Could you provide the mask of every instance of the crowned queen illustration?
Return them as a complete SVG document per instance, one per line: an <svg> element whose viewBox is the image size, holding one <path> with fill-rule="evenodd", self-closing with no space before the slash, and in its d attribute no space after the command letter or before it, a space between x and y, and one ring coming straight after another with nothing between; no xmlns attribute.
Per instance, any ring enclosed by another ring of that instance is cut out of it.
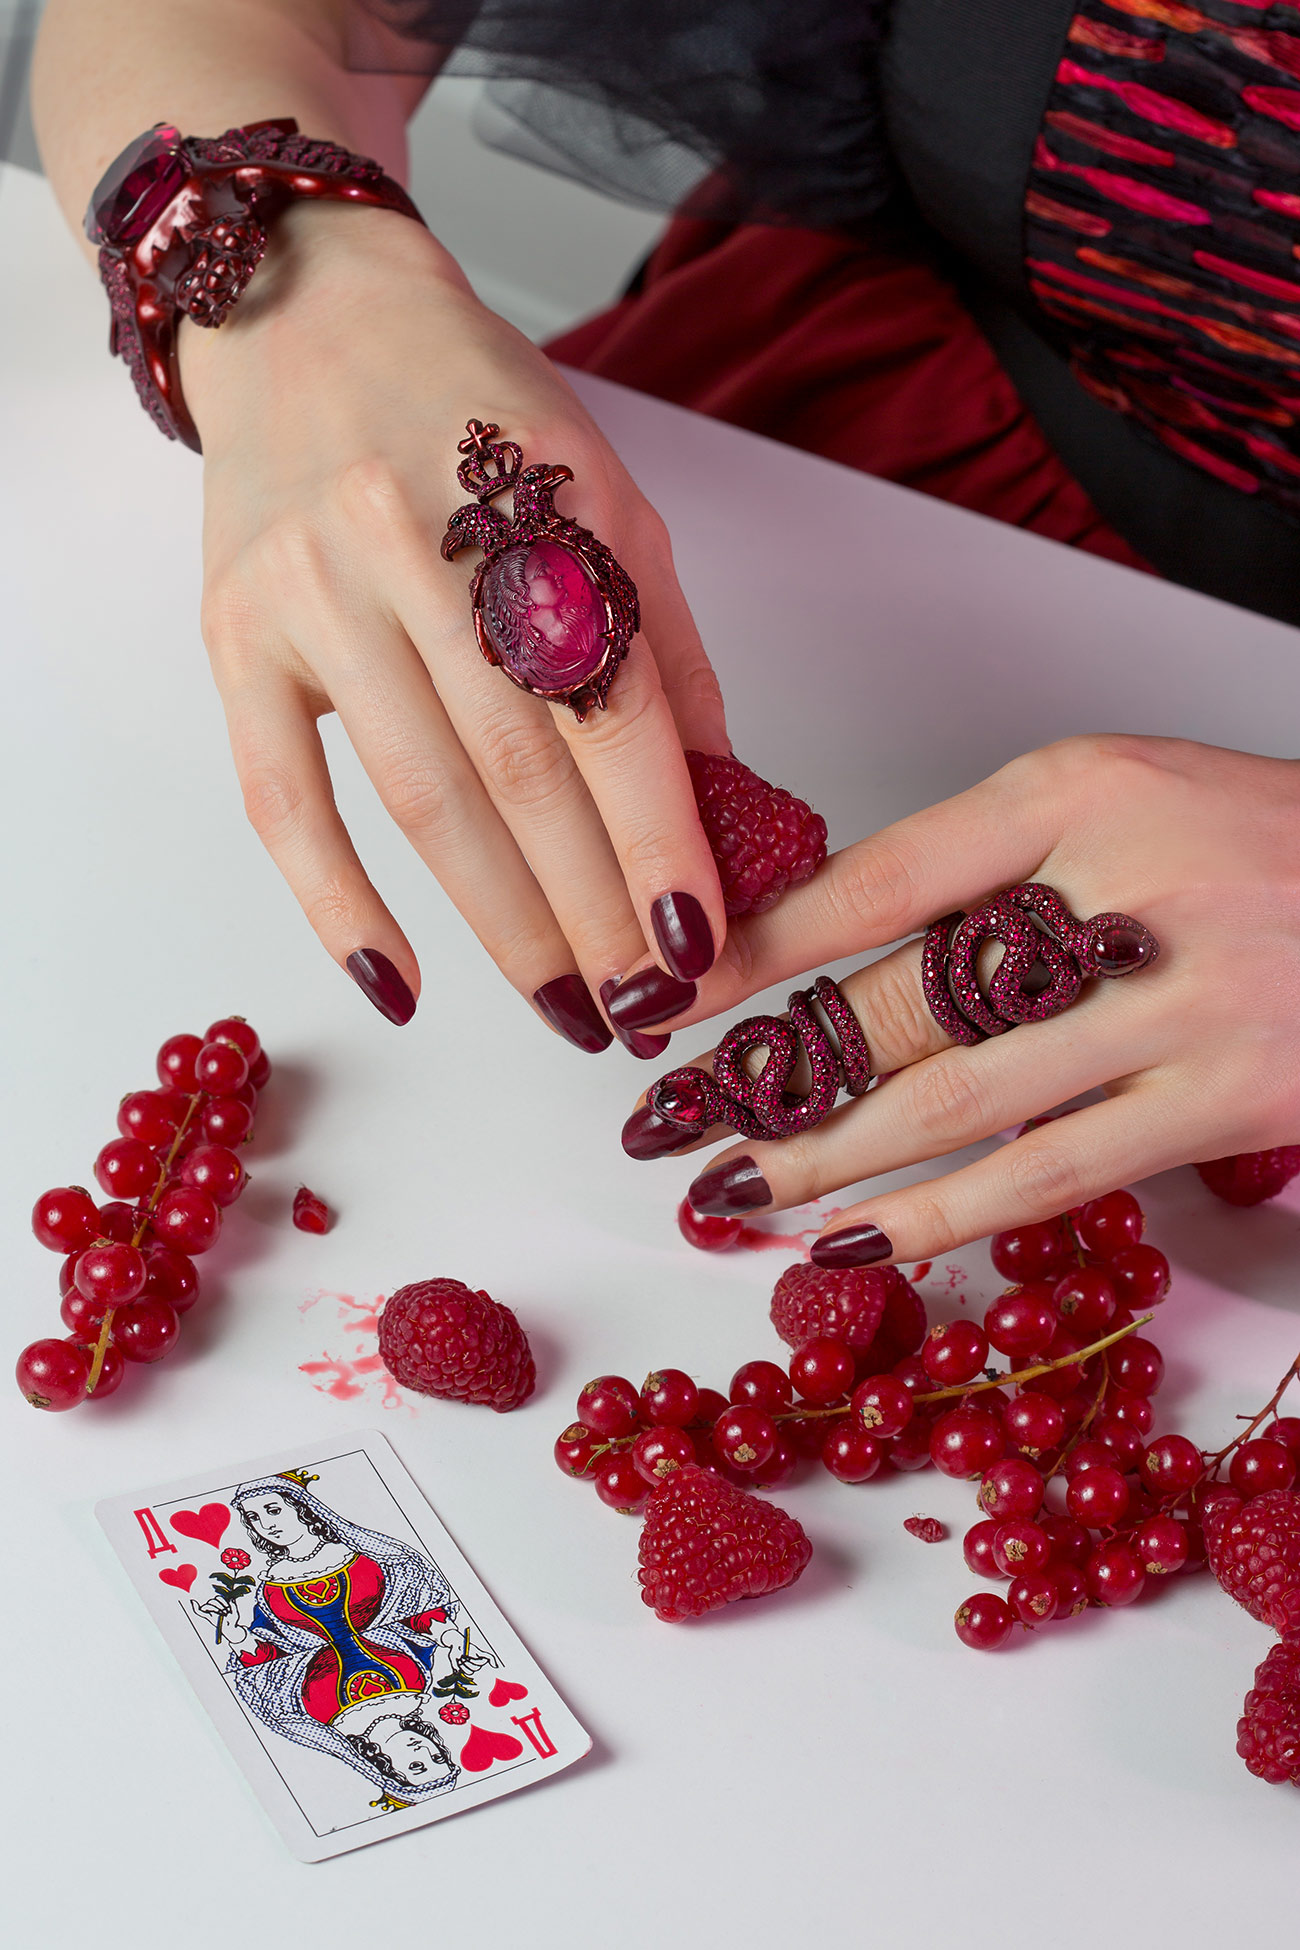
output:
<svg viewBox="0 0 1300 1950"><path fill-rule="evenodd" d="M343 1517L309 1491L315 1476L293 1470L239 1485L230 1502L263 1569L191 1608L215 1625L217 1641L227 1647L226 1672L244 1706L275 1731L300 1745L334 1756L381 1790L373 1805L386 1812L453 1789L461 1775L438 1728L439 1701L472 1696L474 1671L497 1660L456 1623L461 1604L437 1567L416 1549Z"/></svg>

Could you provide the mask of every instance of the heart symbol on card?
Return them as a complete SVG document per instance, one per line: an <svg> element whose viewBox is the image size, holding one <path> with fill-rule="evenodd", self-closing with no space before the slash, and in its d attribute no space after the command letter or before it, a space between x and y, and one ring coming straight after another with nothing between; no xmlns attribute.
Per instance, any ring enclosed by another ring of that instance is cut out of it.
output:
<svg viewBox="0 0 1300 1950"><path fill-rule="evenodd" d="M170 1518L173 1527L182 1534L216 1547L230 1524L231 1514L227 1506L217 1503L204 1504L198 1511L181 1510Z"/></svg>
<svg viewBox="0 0 1300 1950"><path fill-rule="evenodd" d="M499 1679L493 1685L489 1698L489 1704L494 1708L501 1707L510 1702L526 1697L528 1690L525 1686Z"/></svg>
<svg viewBox="0 0 1300 1950"><path fill-rule="evenodd" d="M159 1571L160 1580L183 1591L188 1592L192 1586L198 1574L197 1567L189 1564L183 1564L174 1568L163 1569Z"/></svg>
<svg viewBox="0 0 1300 1950"><path fill-rule="evenodd" d="M461 1767L471 1772L485 1771L497 1760L512 1760L523 1751L521 1742L517 1738L474 1726L461 1751L459 1758Z"/></svg>

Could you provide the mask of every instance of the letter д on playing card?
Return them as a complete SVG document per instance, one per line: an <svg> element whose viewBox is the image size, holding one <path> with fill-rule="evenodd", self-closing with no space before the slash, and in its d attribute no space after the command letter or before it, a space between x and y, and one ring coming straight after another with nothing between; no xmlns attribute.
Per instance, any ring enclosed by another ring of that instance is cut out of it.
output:
<svg viewBox="0 0 1300 1950"><path fill-rule="evenodd" d="M590 1738L526 1650L380 1433L365 1433L102 1502L95 1514L168 1645L291 1850L303 1861L321 1860L454 1814L530 1785L568 1766L590 1751Z"/></svg>

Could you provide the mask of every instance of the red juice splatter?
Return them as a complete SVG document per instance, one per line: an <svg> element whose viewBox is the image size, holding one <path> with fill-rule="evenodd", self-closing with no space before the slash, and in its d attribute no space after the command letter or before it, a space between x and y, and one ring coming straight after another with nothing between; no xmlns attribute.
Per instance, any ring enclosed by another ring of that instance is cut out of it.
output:
<svg viewBox="0 0 1300 1950"><path fill-rule="evenodd" d="M299 1312L304 1315L321 1302L332 1302L337 1314L336 1329L349 1343L348 1353L339 1356L323 1350L320 1359L299 1364L299 1369L317 1390L343 1402L368 1397L385 1409L414 1409L384 1365L377 1350L378 1321L385 1295L367 1301L348 1294L319 1290L300 1303Z"/></svg>

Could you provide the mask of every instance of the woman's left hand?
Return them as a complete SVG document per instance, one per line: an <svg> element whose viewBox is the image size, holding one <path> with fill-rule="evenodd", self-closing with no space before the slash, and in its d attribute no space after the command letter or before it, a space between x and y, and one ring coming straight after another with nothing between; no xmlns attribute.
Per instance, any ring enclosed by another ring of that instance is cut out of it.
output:
<svg viewBox="0 0 1300 1950"><path fill-rule="evenodd" d="M1107 1097L960 1168L839 1212L813 1252L825 1264L927 1259L976 1238L1046 1218L1143 1176L1182 1163L1300 1141L1300 765L1176 740L1092 735L1070 739L1016 760L978 786L843 850L767 915L734 925L685 1022L726 1011L770 984L851 953L877 948L1019 881L1047 881L1080 918L1115 909L1134 916L1158 937L1160 959L1121 982L1092 980L1066 1012L970 1047L955 1046L930 1015L920 986L921 941L912 941L841 982L887 1083L835 1110L818 1128L780 1142L743 1143L725 1151L691 1187L692 1204L709 1212L788 1208L897 1168L944 1156L1099 1087ZM630 1121L625 1142L634 1155L661 1155L673 1130L641 1111Z"/></svg>

